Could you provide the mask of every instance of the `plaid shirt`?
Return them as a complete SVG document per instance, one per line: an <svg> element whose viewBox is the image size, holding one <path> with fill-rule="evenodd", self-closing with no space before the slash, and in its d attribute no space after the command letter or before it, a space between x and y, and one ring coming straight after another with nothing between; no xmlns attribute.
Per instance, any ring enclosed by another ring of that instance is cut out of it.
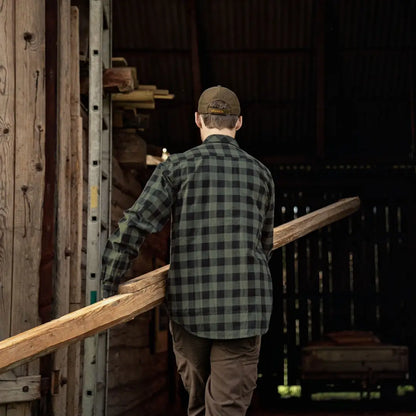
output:
<svg viewBox="0 0 416 416"><path fill-rule="evenodd" d="M211 135L200 145L183 153L171 155L168 160L158 165L135 204L126 212L114 234L109 238L103 257L102 277L105 291L113 290L135 257L147 234L160 231L171 217L170 267L167 284L167 306L171 318L190 332L199 336L214 339L232 339L264 334L268 328L272 307L272 285L268 263L272 251L274 218L274 183L269 170L257 160L241 149L233 137L221 135Z"/></svg>

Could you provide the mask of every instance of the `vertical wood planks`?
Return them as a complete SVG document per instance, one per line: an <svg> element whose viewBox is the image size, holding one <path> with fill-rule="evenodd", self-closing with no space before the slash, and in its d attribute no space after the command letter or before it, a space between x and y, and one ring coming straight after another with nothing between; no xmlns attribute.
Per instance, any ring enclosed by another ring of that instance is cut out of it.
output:
<svg viewBox="0 0 416 416"><path fill-rule="evenodd" d="M356 327L365 330L369 330L378 328L378 291L376 285L377 276L376 259L377 251L376 228L374 212L375 208L372 203L362 207L361 213L357 227L359 227L359 240L355 242L356 248L355 252L357 257L355 262L354 273L354 287L355 323Z"/></svg>
<svg viewBox="0 0 416 416"><path fill-rule="evenodd" d="M332 299L333 297L332 310L333 330L337 331L351 328L350 289L349 247L348 230L348 219L345 219L335 224L331 225L331 230L333 231L332 246L332 282L333 286ZM342 235L343 238L337 237Z"/></svg>
<svg viewBox="0 0 416 416"><path fill-rule="evenodd" d="M15 129L15 184L14 207L14 232L12 298L11 334L16 334L39 324L38 309L39 271L41 244L42 216L44 185L44 174L45 162L44 157L45 123L45 75L44 71L45 55L45 21L44 0L35 1L21 0L16 4L15 21L15 116L17 121ZM38 362L34 361L18 371L19 375L38 374Z"/></svg>
<svg viewBox="0 0 416 416"><path fill-rule="evenodd" d="M14 0L7 0L1 3L0 12L0 48L0 179L0 295L0 311L2 318L0 322L0 340L10 336L12 282L13 268L13 234L14 212L14 173L15 143L14 90L15 86L14 53Z"/></svg>
<svg viewBox="0 0 416 416"><path fill-rule="evenodd" d="M59 18L58 27L58 82L57 86L58 92L57 147L57 238L56 242L57 262L55 285L54 317L57 318L69 312L70 273L71 243L70 237L71 213L71 72L70 51L71 41L70 37L71 33L70 24L71 15L70 10L70 0L58 0L58 14ZM56 351L53 358L54 370L59 370L59 379L68 378L68 348L64 347ZM59 413L66 408L67 390L67 385L58 381L60 385L58 391L52 398L52 405L55 413Z"/></svg>
<svg viewBox="0 0 416 416"><path fill-rule="evenodd" d="M13 237L14 215L14 172L15 150L15 139L14 90L15 86L14 37L14 0L5 0L0 7L0 44L0 179L0 296L0 341L10 336L13 265ZM6 416L9 405L0 403L0 416Z"/></svg>
<svg viewBox="0 0 416 416"><path fill-rule="evenodd" d="M297 247L296 241L292 243L287 245L286 244L284 252L285 258L286 278L284 281L286 292L285 300L286 306L286 320L285 324L286 328L286 342L287 348L286 352L287 360L287 376L288 384L291 385L296 384L296 357L298 352L297 343L297 309L298 299L296 273L296 258L295 258ZM295 218L294 213L295 199L287 201L286 210L286 218L284 222L292 221Z"/></svg>
<svg viewBox="0 0 416 416"><path fill-rule="evenodd" d="M0 338L22 332L39 324L38 307L39 279L39 269L41 254L45 158L44 157L45 133L45 43L44 0L37 1L23 0L16 3L12 0L0 1L0 29L3 41L0 46L0 173L4 181L0 187L0 257L1 269L5 271L0 278L0 305L2 316L0 327ZM0 405L0 414L24 416L31 413L30 403ZM35 360L13 370L16 376L38 375L39 371L39 361Z"/></svg>
<svg viewBox="0 0 416 416"><path fill-rule="evenodd" d="M77 7L71 7L70 49L71 92L70 96L71 112L71 138L70 142L71 162L70 195L71 205L70 244L71 248L70 265L69 312L81 308L81 262L82 252L83 184L82 121L80 107L79 38L79 11ZM67 415L77 415L79 411L80 389L80 354L81 346L79 342L68 346L68 366L67 377L68 381L67 402Z"/></svg>

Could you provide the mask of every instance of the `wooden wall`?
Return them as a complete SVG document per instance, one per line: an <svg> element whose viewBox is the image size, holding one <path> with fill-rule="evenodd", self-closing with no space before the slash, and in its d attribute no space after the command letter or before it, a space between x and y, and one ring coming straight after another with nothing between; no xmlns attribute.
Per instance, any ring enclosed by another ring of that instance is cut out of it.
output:
<svg viewBox="0 0 416 416"><path fill-rule="evenodd" d="M54 300L52 305L44 305L48 311L43 317L56 318L80 306L82 191L80 158L82 157L79 82L78 13L69 0L58 0L56 11L58 18L57 42L49 52L58 57L56 67L49 67L50 73L46 69L46 38L47 32L45 0L1 0L0 5L0 178L0 308L2 315L0 321L0 340L40 324L39 307L39 293L53 288L54 292L45 297ZM57 351L52 357L51 366L46 369L36 360L0 376L0 415L27 415L39 411L39 403L42 371L43 386L51 385L50 403L56 414L63 414L62 409L68 407L68 414L76 415L79 398L79 345ZM44 233L50 233L54 239L47 255L49 275L40 283L40 266L43 253ZM47 125L46 102L47 91L57 101L56 122ZM45 172L49 172L47 186L56 181L56 189L48 189L52 204L45 204ZM53 142L51 160L45 156L46 140ZM44 220L56 216L56 221ZM55 76L56 83L48 81ZM48 229L55 224L57 229ZM48 125L53 127L46 131Z"/></svg>
<svg viewBox="0 0 416 416"><path fill-rule="evenodd" d="M1 0L0 5L0 180L0 308L1 313L0 326L0 340L39 324L38 307L39 277L39 267L41 252L41 239L45 160L44 156L45 134L45 65L44 1L22 0L18 2L11 0ZM0 383L14 383L17 387L22 377L33 376L36 381L28 390L37 394L27 394L28 401L39 396L40 381L38 360L32 362L0 376ZM29 414L31 406L30 402L25 402L25 392L8 397L7 393L0 397L0 415Z"/></svg>

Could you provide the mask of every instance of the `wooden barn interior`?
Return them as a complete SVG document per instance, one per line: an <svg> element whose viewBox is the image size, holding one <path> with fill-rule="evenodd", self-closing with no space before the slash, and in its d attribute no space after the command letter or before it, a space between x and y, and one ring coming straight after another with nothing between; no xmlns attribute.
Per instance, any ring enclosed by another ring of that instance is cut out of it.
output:
<svg viewBox="0 0 416 416"><path fill-rule="evenodd" d="M100 279L101 254L107 238L123 214L139 196L157 163L201 143L193 115L201 92L212 85L225 85L236 92L242 105L243 126L236 136L240 146L264 163L272 172L276 186L275 228L293 221L299 229L305 227L302 218L340 201L360 200L358 208L282 245L274 251L270 263L274 288L274 308L269 331L263 336L257 387L249 415L312 414L319 407L339 413L347 408L379 415L386 409L415 415L416 390L416 149L415 108L416 0L0 0L0 416L133 416L186 415L186 395L176 372L161 286L169 260L169 225L158 234L149 235L126 277L120 295L101 301ZM152 284L146 286L134 277L145 274Z"/></svg>

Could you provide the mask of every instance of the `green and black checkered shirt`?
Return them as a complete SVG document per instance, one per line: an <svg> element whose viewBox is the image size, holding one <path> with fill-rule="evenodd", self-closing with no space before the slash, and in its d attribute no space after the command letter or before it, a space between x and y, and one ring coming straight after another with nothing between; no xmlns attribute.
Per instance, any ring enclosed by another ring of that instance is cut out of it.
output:
<svg viewBox="0 0 416 416"><path fill-rule="evenodd" d="M158 165L135 204L126 212L114 234L109 238L103 257L102 279L105 291L113 291L138 251L147 234L160 231L171 217L170 267L167 284L167 306L171 318L190 332L199 336L214 339L232 339L264 334L268 328L272 307L272 285L268 261L272 251L274 218L274 183L269 170L262 164L239 147L237 141L230 136L211 135L200 145L183 153L171 155L168 160Z"/></svg>

